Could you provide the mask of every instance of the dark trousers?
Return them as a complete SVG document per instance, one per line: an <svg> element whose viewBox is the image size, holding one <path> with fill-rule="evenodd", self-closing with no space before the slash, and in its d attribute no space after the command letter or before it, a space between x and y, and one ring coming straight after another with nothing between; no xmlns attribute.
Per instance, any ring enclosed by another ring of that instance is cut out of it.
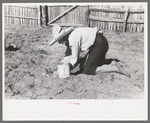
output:
<svg viewBox="0 0 150 123"><path fill-rule="evenodd" d="M97 67L103 65L105 60L105 56L108 50L108 44L107 40L102 34L98 33L97 32L94 44L89 48L89 51L86 56L80 59L79 58L80 70L77 72L75 73L77 74L81 73L89 75L95 75L95 70L96 72ZM71 49L68 47L67 47L65 55L67 56L71 55Z"/></svg>

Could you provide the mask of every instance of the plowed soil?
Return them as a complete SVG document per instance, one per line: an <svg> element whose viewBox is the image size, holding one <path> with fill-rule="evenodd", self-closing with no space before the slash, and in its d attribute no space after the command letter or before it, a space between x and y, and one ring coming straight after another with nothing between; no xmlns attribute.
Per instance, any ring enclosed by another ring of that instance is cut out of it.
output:
<svg viewBox="0 0 150 123"><path fill-rule="evenodd" d="M107 31L106 30L104 34L107 39L109 43L109 50L107 54L107 58L115 58L121 60L123 64L125 69L131 76L130 78L118 73L97 73L97 75L83 75L85 74L72 75L68 78L62 79L57 76L53 77L52 73L57 70L58 63L63 56L65 51L65 47L57 44L57 43L50 47L49 47L48 43L52 40L52 27L47 27L43 28L37 27L11 26L5 25L5 41L5 55L4 53L5 64L4 68L5 72L5 77L4 82L5 99L140 99L144 97L144 33L117 32Z"/></svg>

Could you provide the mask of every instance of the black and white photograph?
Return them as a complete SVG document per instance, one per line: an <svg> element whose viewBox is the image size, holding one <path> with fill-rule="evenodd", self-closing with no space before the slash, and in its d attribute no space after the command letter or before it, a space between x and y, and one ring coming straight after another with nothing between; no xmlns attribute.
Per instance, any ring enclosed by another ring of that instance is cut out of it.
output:
<svg viewBox="0 0 150 123"><path fill-rule="evenodd" d="M3 98L5 107L12 101L20 101L24 103L27 101L44 101L48 102L59 101L65 101L68 106L81 106L86 101L102 102L104 100L111 100L111 104L116 100L143 100L147 99L147 35L147 2L135 3L134 2L128 3L122 2L110 3L104 3L100 2L98 3L23 3L3 3L3 53L3 79ZM141 112L142 118L146 119L146 114ZM9 112L9 108L5 110ZM5 119L9 119L6 115ZM9 113L6 113L9 117Z"/></svg>

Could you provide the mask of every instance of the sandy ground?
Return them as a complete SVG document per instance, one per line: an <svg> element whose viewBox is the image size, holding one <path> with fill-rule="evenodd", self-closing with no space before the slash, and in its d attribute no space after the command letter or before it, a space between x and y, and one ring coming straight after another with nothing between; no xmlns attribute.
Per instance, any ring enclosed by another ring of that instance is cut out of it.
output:
<svg viewBox="0 0 150 123"><path fill-rule="evenodd" d="M97 73L97 75L85 75L81 74L77 75L72 75L68 78L62 79L58 77L53 77L52 74L57 68L58 63L63 56L66 48L61 46L56 43L51 47L48 46L48 42L52 40L52 32L50 27L43 28L33 27L29 27L5 26L5 64L4 68L5 72L5 81L4 79L5 87L4 89L5 93L5 99L140 99L144 97L144 33L118 33L109 31L105 31L104 35L108 39L109 45L109 50L107 54L107 58L116 58L122 61L125 69L131 76L131 78L127 78L127 77L121 74L117 73Z"/></svg>

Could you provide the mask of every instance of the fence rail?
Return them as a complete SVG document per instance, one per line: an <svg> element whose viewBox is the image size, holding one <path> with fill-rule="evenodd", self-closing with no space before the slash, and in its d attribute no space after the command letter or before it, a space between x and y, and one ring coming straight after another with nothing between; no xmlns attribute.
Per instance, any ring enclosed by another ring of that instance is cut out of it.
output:
<svg viewBox="0 0 150 123"><path fill-rule="evenodd" d="M122 19L112 18L104 17L94 16L90 15L89 18L91 20L99 21L112 22L116 22L123 23L125 21Z"/></svg>
<svg viewBox="0 0 150 123"><path fill-rule="evenodd" d="M32 9L37 9L37 7L33 6L25 6L13 5L6 5L4 6L15 7L25 8Z"/></svg>
<svg viewBox="0 0 150 123"><path fill-rule="evenodd" d="M40 18L28 17L18 16L8 15L4 15L5 17L18 18L25 19L29 19L38 20Z"/></svg>
<svg viewBox="0 0 150 123"><path fill-rule="evenodd" d="M110 8L109 9L103 8L104 9L99 8L95 8L91 7L90 9L89 7L89 11L95 11L108 12L112 12L117 13L115 12L124 13L126 12L126 9L122 9ZM131 8L130 13L144 13L144 10L142 9L140 10L136 9L132 9Z"/></svg>

